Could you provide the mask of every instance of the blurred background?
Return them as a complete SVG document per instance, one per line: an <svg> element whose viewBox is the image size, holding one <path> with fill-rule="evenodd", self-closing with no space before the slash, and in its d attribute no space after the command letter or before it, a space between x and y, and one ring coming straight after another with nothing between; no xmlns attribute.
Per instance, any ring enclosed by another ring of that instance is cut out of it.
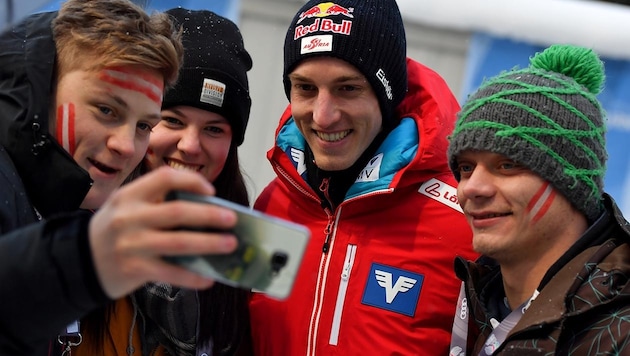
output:
<svg viewBox="0 0 630 356"><path fill-rule="evenodd" d="M527 66L529 57L553 43L570 43L592 48L599 53L605 63L607 78L604 91L598 96L607 112L608 122L607 144L609 152L608 170L605 180L605 188L617 201L626 217L630 217L630 1L560 0L538 0L516 1L494 0L474 1L464 0L397 0L404 20L407 33L408 55L430 67L442 75L461 102L487 77L493 76L504 70ZM264 153L273 145L275 129L279 118L288 103L282 84L283 44L286 30L293 16L305 1L301 0L132 0L149 10L164 10L179 6L191 9L208 9L232 19L241 29L246 47L255 62L253 68L249 73L250 87L253 104L244 144L240 148L241 162L247 176L251 198L255 198L275 175ZM62 0L0 0L0 29L8 29L10 24L33 12L56 10Z"/></svg>

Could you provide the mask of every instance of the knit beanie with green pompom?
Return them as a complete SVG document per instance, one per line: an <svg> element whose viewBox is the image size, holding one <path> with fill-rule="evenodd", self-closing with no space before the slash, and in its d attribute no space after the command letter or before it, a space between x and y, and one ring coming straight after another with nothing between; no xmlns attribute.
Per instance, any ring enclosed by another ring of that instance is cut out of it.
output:
<svg viewBox="0 0 630 356"><path fill-rule="evenodd" d="M457 158L462 152L471 150L488 151L504 155L530 169L549 182L592 222L602 213L603 180L606 161L604 112L596 96L602 90L605 77L603 64L596 53L589 49L570 45L553 45L531 58L529 67L505 72L485 81L477 91L468 98L458 116L455 128L450 138L448 153L450 167L458 180L460 176L457 170Z"/></svg>

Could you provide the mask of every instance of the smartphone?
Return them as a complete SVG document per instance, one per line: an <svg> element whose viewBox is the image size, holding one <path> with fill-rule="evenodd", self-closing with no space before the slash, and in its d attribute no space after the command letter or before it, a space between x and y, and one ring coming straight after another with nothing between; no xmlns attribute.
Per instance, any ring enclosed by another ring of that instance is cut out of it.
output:
<svg viewBox="0 0 630 356"><path fill-rule="evenodd" d="M233 233L238 238L238 247L232 254L181 256L168 256L166 259L202 275L232 286L244 288L262 292L275 299L285 299L290 293L300 265L301 260L310 237L310 230L304 226L257 211L217 197L200 195L183 191L171 191L166 195L166 200L183 200L216 205L230 209L236 212L238 219L235 228L226 231ZM217 232L217 229L206 229L194 227L179 227L183 229Z"/></svg>

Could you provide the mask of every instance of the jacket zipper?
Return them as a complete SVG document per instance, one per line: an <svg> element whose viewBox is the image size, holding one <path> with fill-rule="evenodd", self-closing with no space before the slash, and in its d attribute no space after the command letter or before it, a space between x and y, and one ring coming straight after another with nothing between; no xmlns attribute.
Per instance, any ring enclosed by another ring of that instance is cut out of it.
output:
<svg viewBox="0 0 630 356"><path fill-rule="evenodd" d="M332 345L337 345L339 335L341 319L348 285L356 254L357 246L350 244L347 247L346 257L344 261L337 298L334 311L329 344Z"/></svg>
<svg viewBox="0 0 630 356"><path fill-rule="evenodd" d="M317 336L322 308L328 271L330 261L328 251L332 252L334 245L334 239L333 239L335 223L339 216L341 209L339 209L335 217L333 216L328 208L324 208L325 211L328 216L328 222L325 229L327 242L323 245L327 246L325 251L323 251L318 270L318 275L312 310L309 326L307 348L306 356L312 356L316 354L315 350L317 342Z"/></svg>
<svg viewBox="0 0 630 356"><path fill-rule="evenodd" d="M331 234L332 224L333 222L330 218L324 232L325 234L325 238L324 243L321 251L325 254L329 251ZM324 178L319 186L319 190L323 193L326 198L328 205L328 207L332 207L331 201L329 197L329 190L328 192L329 184L329 178ZM329 210L325 206L323 210Z"/></svg>

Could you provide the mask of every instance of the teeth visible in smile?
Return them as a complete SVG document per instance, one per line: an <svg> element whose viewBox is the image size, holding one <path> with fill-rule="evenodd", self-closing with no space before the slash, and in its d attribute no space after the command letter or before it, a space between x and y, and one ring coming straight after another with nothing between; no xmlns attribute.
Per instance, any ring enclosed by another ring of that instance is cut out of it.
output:
<svg viewBox="0 0 630 356"><path fill-rule="evenodd" d="M328 133L316 132L317 136L321 139L328 142L333 142L338 141L346 137L350 132L350 130L340 131L342 132L332 133Z"/></svg>
<svg viewBox="0 0 630 356"><path fill-rule="evenodd" d="M193 171L196 172L200 170L202 166L192 165L188 165L170 160L165 161L169 167L179 170Z"/></svg>

